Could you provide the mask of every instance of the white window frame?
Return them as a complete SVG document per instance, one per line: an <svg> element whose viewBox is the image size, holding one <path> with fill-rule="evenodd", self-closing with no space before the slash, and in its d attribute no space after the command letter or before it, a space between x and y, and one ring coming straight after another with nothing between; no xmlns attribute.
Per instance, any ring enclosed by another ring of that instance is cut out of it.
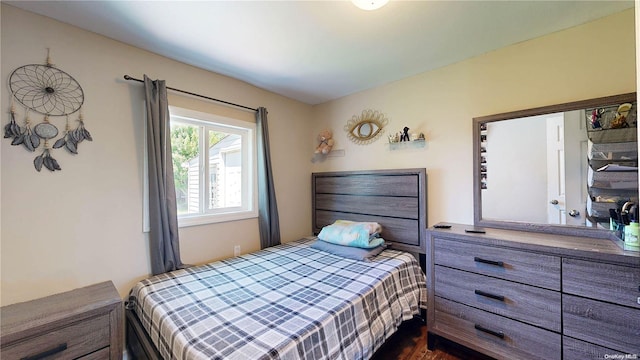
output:
<svg viewBox="0 0 640 360"><path fill-rule="evenodd" d="M200 185L199 194L200 198L199 205L200 210L198 214L186 214L178 215L178 227L183 227L240 220L258 217L257 202L257 188L256 141L255 137L256 131L256 124L222 116L173 106L169 106L171 120L193 125L204 126L200 133L200 158ZM241 136L242 180L241 190L242 194L242 205L237 207L230 207L215 209L208 209L209 199L209 181L210 177L209 164L209 138L206 134L208 130L237 134Z"/></svg>

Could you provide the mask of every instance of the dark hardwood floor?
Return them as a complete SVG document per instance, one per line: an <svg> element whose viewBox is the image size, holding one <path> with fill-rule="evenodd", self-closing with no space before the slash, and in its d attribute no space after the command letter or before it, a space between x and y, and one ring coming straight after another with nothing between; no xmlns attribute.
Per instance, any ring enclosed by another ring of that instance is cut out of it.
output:
<svg viewBox="0 0 640 360"><path fill-rule="evenodd" d="M415 320L407 321L401 325L399 329L373 356L371 360L488 360L492 358L483 355L444 339L437 339L435 350L431 351L427 349L427 329L425 324L421 320Z"/></svg>

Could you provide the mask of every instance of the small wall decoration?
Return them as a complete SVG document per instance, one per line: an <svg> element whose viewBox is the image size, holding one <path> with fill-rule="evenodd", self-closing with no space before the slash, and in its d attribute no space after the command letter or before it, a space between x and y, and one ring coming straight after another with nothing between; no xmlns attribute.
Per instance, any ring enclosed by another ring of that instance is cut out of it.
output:
<svg viewBox="0 0 640 360"><path fill-rule="evenodd" d="M420 132L419 134L414 132L410 133L410 127L405 126L402 130L394 134L388 135L388 141L390 145L399 145L402 143L408 143L413 142L419 144L418 147L424 147L425 137L424 133Z"/></svg>
<svg viewBox="0 0 640 360"><path fill-rule="evenodd" d="M9 77L9 86L11 93L11 105L9 122L4 128L4 138L11 138L11 145L18 146L23 145L27 151L34 152L42 145L42 153L34 158L34 168L40 172L43 166L51 171L61 170L59 163L51 155L52 149L64 148L72 154L78 154L78 145L85 140L92 141L91 134L86 130L81 112L78 113L77 124L73 130L69 122L69 116L79 111L84 101L84 93L79 83L69 74L53 66L48 54L45 65L35 64L24 65L14 70ZM49 142L59 135L58 127L51 123L51 117L64 116L66 120L65 129L60 138L51 147ZM20 125L16 120L17 113L14 99L25 107L25 116L24 125ZM33 126L30 117L29 111L44 115L43 121Z"/></svg>
<svg viewBox="0 0 640 360"><path fill-rule="evenodd" d="M318 138L319 144L316 149L314 153L317 154L327 155L331 150L335 142L332 137L333 137L333 132L329 129L325 129L318 134Z"/></svg>
<svg viewBox="0 0 640 360"><path fill-rule="evenodd" d="M354 115L347 123L344 127L345 130L349 139L357 144L368 144L374 141L381 136L384 127L388 124L388 120L385 115L375 110L365 110L359 115Z"/></svg>

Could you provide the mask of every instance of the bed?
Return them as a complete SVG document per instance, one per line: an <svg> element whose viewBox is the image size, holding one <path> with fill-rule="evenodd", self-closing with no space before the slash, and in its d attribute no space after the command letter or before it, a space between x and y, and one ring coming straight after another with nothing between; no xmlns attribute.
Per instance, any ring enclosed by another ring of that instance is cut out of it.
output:
<svg viewBox="0 0 640 360"><path fill-rule="evenodd" d="M424 169L404 169L317 173L312 174L313 234L337 220L376 221L382 226L382 236L390 246L369 261L354 260L313 248L315 237L308 237L238 257L159 275L143 280L133 287L127 305L127 349L132 358L143 359L369 359L397 329L401 322L423 314L427 304L424 265L426 225L426 173Z"/></svg>

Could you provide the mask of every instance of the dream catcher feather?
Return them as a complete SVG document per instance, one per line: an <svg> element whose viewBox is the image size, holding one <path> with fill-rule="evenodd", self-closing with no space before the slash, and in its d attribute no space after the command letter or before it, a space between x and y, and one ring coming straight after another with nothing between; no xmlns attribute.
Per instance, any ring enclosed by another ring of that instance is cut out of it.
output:
<svg viewBox="0 0 640 360"><path fill-rule="evenodd" d="M91 135L85 127L83 118L80 110L84 101L84 93L79 83L69 74L53 66L48 55L45 65L33 64L21 66L13 71L9 78L9 86L12 96L9 122L4 128L4 138L10 138L14 146L22 146L30 152L34 152L42 145L43 150L34 160L34 166L38 172L44 167L51 171L61 170L59 163L51 155L52 149L64 148L72 154L78 154L78 145L85 140L92 141ZM61 137L51 147L48 141L53 141L60 133L57 127L51 123L51 117L62 117L66 119L65 129ZM15 100L25 107L24 125L20 125L16 119L17 115ZM33 126L30 116L30 111L44 115L43 121ZM78 112L77 125L73 129L69 121L69 116Z"/></svg>

